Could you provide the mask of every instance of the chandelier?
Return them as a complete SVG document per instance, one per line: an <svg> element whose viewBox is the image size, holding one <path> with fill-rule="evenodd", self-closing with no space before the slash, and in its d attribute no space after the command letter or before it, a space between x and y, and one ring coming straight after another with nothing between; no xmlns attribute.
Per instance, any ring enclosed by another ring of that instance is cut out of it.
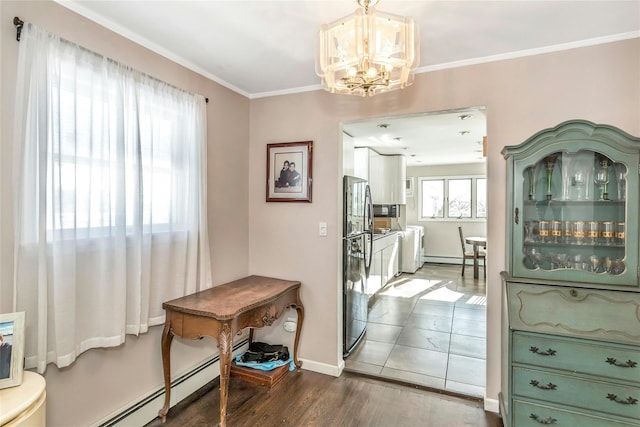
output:
<svg viewBox="0 0 640 427"><path fill-rule="evenodd" d="M403 88L413 83L415 69L419 63L419 47L418 28L412 19L376 11L374 6L379 0L355 0L363 8L350 15L329 24L322 24L319 33L319 41L316 62L316 72L322 79L323 86L328 92L366 96L371 96L381 93Z"/></svg>

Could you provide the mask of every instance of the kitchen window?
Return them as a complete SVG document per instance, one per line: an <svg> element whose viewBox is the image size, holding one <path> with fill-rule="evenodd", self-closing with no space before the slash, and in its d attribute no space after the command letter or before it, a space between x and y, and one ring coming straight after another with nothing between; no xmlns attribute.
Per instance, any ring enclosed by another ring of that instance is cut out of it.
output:
<svg viewBox="0 0 640 427"><path fill-rule="evenodd" d="M437 220L441 221L458 220L486 220L486 178L482 176L456 176L454 177L419 177L419 210L420 221L432 221Z"/></svg>

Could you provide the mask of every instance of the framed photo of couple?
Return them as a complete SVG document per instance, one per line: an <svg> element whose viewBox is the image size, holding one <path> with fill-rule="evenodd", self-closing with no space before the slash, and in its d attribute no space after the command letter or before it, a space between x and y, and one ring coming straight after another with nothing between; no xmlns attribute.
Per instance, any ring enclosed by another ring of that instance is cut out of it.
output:
<svg viewBox="0 0 640 427"><path fill-rule="evenodd" d="M267 144L266 191L266 202L311 202L312 188L312 141Z"/></svg>
<svg viewBox="0 0 640 427"><path fill-rule="evenodd" d="M18 386L22 383L24 363L23 360L24 344L25 312L10 313L0 314L0 389L11 387Z"/></svg>

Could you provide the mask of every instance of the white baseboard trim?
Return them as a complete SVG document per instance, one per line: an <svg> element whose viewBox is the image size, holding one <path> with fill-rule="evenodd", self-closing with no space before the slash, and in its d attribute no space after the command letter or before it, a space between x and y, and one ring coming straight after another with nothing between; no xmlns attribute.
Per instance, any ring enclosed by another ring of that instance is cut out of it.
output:
<svg viewBox="0 0 640 427"><path fill-rule="evenodd" d="M423 258L423 262L428 263L446 264L457 265L462 265L462 258L456 257L440 257L428 256ZM466 266L473 266L473 260L466 260Z"/></svg>
<svg viewBox="0 0 640 427"><path fill-rule="evenodd" d="M462 259L459 257L446 257L430 256L427 256L423 257L423 262L427 263L450 264L461 265Z"/></svg>
<svg viewBox="0 0 640 427"><path fill-rule="evenodd" d="M300 359L302 363L301 369L307 370L319 373L336 377L340 376L344 368L344 360L340 360L340 362L338 366L326 364L310 360Z"/></svg>
<svg viewBox="0 0 640 427"><path fill-rule="evenodd" d="M498 413L500 412L498 399L490 399L485 397L484 400L484 410L490 412Z"/></svg>
<svg viewBox="0 0 640 427"><path fill-rule="evenodd" d="M165 395L164 385L154 391L143 396L128 404L92 425L94 427L128 427L136 425L140 426L148 423L158 416L158 411L163 407ZM170 407L172 407L195 392L208 383L220 376L219 357L216 355L185 371L171 382L171 388ZM248 348L248 338L234 345L233 355L243 352Z"/></svg>

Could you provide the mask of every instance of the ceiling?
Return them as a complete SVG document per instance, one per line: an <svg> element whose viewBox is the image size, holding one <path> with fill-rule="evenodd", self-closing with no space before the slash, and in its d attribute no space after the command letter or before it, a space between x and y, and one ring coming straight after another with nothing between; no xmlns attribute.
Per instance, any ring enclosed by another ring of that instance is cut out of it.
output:
<svg viewBox="0 0 640 427"><path fill-rule="evenodd" d="M319 26L352 13L359 7L355 0L230 0L171 1L165 0L109 0L56 0L62 5L251 99L268 96L320 89L320 79L315 72L315 45ZM419 27L421 48L418 73L560 50L636 37L640 37L640 0L614 1L509 0L499 1L477 0L418 1L380 0L376 8L381 11L414 18ZM425 115L413 117L405 122L395 119L386 121L393 126L386 129L389 136L399 138L402 146L423 147L425 140L435 142L441 152L446 147L457 147L448 154L466 163L477 157L478 142L485 133L484 112L473 114L473 120L463 123L457 118L458 112L440 117ZM355 137L374 145L375 138L383 139L376 122L348 124L345 128ZM472 129L464 138L469 144L461 147L454 131ZM408 155L409 164L418 164L419 154L412 158L410 149L399 148ZM441 156L432 148L423 162L434 161ZM432 135L436 128L448 132L437 137ZM379 144L380 151L391 150Z"/></svg>
<svg viewBox="0 0 640 427"><path fill-rule="evenodd" d="M479 163L484 163L483 148L483 138L486 134L486 113L483 107L460 110L371 119L343 124L343 131L353 138L355 147L369 147L381 154L399 154L407 157L407 166L441 165Z"/></svg>

